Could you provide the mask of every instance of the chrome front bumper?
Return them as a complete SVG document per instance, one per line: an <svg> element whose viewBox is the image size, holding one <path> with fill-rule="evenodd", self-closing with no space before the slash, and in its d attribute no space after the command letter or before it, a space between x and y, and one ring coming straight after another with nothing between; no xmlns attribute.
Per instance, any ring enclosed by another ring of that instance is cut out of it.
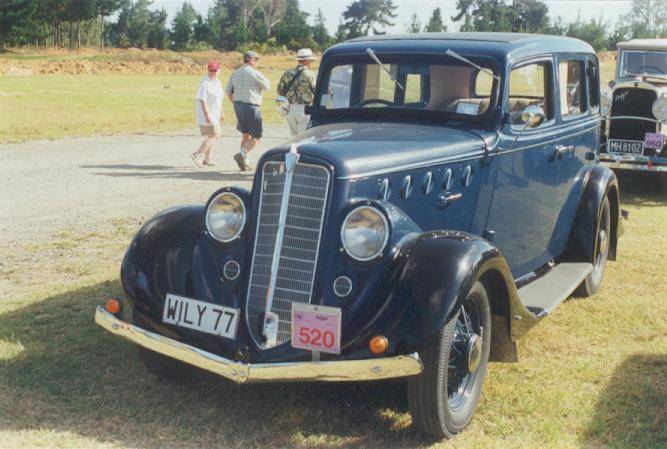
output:
<svg viewBox="0 0 667 449"><path fill-rule="evenodd" d="M660 161L653 161L649 163L650 159L649 157L641 156L610 155L605 153L600 155L600 162L607 167L628 170L644 171L659 172L667 172L667 163Z"/></svg>
<svg viewBox="0 0 667 449"><path fill-rule="evenodd" d="M95 322L108 331L125 338L148 349L222 376L239 384L249 382L312 381L356 381L377 380L410 376L421 373L423 366L417 353L400 356L359 360L308 362L247 364L230 360L124 322L108 312L98 305L95 316Z"/></svg>

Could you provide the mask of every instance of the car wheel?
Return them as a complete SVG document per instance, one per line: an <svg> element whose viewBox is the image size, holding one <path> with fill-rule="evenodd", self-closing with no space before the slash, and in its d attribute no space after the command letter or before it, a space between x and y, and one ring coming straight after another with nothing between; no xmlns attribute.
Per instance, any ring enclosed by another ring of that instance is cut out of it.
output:
<svg viewBox="0 0 667 449"><path fill-rule="evenodd" d="M459 310L437 335L425 343L419 353L424 365L424 372L408 380L408 401L414 424L420 432L428 436L437 438L452 437L462 431L469 423L479 399L488 364L491 333L491 316L488 295L482 283L477 281Z"/></svg>
<svg viewBox="0 0 667 449"><path fill-rule="evenodd" d="M608 258L610 245L610 232L611 224L610 203L606 196L602 204L597 221L596 234L596 251L595 258L593 262L593 270L578 287L574 295L580 297L587 297L592 295L597 292L602 283L606 264Z"/></svg>
<svg viewBox="0 0 667 449"><path fill-rule="evenodd" d="M161 380L173 382L182 382L191 378L196 368L174 359L168 357L140 346L137 346L138 356L148 371L157 377ZM132 321L134 325L145 329L147 324L138 313L134 312Z"/></svg>

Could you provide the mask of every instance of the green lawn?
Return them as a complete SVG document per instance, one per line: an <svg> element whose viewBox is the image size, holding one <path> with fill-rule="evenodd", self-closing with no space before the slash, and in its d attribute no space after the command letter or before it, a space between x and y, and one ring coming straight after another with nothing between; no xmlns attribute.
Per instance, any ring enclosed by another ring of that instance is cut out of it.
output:
<svg viewBox="0 0 667 449"><path fill-rule="evenodd" d="M520 342L519 364L492 364L479 407L470 428L452 442L423 441L412 429L402 382L342 385L314 384L235 386L207 375L192 384L172 385L159 382L143 369L132 345L104 332L93 323L93 308L109 296L121 296L117 273L124 249L139 223L117 221L115 233L78 235L63 231L57 238L20 248L0 247L0 277L9 292L0 300L0 448L29 448L313 448L403 448L426 447L449 448L667 448L667 291L663 254L667 244L667 190L644 194L641 187L628 188L623 179L624 205L631 213L627 231L620 242L619 261L608 265L602 290L592 298L568 300Z"/></svg>
<svg viewBox="0 0 667 449"><path fill-rule="evenodd" d="M201 75L31 75L27 76L0 76L0 134L0 142L13 142L39 138L53 139L68 136L100 135L126 133L167 133L189 128L196 129L194 111L196 91ZM281 120L275 109L275 94L274 90L279 74L277 70L265 71L272 81L272 89L265 97L262 111L266 122L277 122ZM228 120L235 123L235 118L229 100L223 106ZM226 82L229 72L223 72L221 79Z"/></svg>

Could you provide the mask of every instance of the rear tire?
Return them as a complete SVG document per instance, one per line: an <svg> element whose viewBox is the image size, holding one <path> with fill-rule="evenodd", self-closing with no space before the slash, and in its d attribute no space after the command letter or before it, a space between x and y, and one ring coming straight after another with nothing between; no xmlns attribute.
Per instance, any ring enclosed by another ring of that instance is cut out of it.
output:
<svg viewBox="0 0 667 449"><path fill-rule="evenodd" d="M478 402L488 366L491 332L491 316L488 295L482 283L477 281L473 286L461 308L443 328L439 333L425 343L419 353L424 365L424 371L419 375L408 379L408 401L414 425L424 435L439 439L453 437L464 429L470 421Z"/></svg>
<svg viewBox="0 0 667 449"><path fill-rule="evenodd" d="M140 346L137 346L138 357L150 373L154 375L159 379L163 381L176 382L183 382L191 378L194 374L195 368L189 365L174 359L168 357ZM144 329L147 327L147 323L135 311L133 314L133 324Z"/></svg>
<svg viewBox="0 0 667 449"><path fill-rule="evenodd" d="M605 268L609 253L610 241L611 216L609 199L605 195L597 220L595 239L596 237L595 257L593 264L593 270L577 288L574 293L574 296L581 297L587 297L591 296L597 292L602 284Z"/></svg>

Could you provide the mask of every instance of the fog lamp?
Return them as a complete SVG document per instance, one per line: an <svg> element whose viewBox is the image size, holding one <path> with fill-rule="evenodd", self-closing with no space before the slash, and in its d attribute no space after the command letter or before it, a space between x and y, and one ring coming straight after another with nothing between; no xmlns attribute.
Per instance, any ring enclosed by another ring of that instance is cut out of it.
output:
<svg viewBox="0 0 667 449"><path fill-rule="evenodd" d="M384 354L388 348L388 340L385 336L379 335L372 338L369 343L369 348L372 353L376 355Z"/></svg>
<svg viewBox="0 0 667 449"><path fill-rule="evenodd" d="M108 299L105 305L105 309L110 313L115 315L119 313L120 313L121 309L122 309L121 304L118 300L114 299Z"/></svg>

